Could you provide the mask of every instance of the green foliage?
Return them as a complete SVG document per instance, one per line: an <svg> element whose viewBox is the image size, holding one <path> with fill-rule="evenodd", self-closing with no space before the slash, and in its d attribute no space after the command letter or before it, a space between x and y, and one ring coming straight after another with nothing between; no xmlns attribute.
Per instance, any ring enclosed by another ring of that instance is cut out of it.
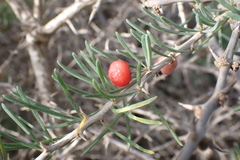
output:
<svg viewBox="0 0 240 160"><path fill-rule="evenodd" d="M11 9L11 8L7 3L5 0L0 0L0 25L6 27L10 26L9 25L9 21L12 20L16 20L16 17L14 13ZM30 7L33 5L33 1L31 0L25 0ZM2 29L1 27L0 29Z"/></svg>
<svg viewBox="0 0 240 160"><path fill-rule="evenodd" d="M19 87L16 88L16 92L11 92L12 96L2 95L5 99L20 106L24 106L30 110L33 116L40 127L39 129L23 118L17 115L8 107L2 103L2 108L8 115L21 129L30 140L31 142L25 142L18 138L0 131L0 148L3 159L6 159L6 152L10 150L29 149L35 149L41 151L40 143L49 144L55 141L51 136L47 129L59 128L71 125L80 122L82 118L80 109L72 96L71 92L77 93L83 96L115 102L122 102L120 106L119 103L114 103L112 110L116 117L111 121L109 125L103 124L106 128L99 135L96 139L92 141L88 147L83 151L82 155L89 151L96 143L100 141L105 134L110 131L129 145L149 154L153 154L154 152L144 148L132 141L130 124L132 120L143 124L152 125L165 125L169 132L179 145L183 145L170 125L156 107L153 103L157 97L150 97L140 89L143 81L143 77L147 75L145 71L151 71L153 66L153 57L161 55L168 57L169 53L194 53L210 40L214 35L219 34L229 18L239 20L240 11L223 0L216 0L228 9L226 15L229 16L224 19L215 19L212 13L221 14L225 11L216 10L212 11L197 0L196 1L199 7L198 9L193 9L193 14L188 20L196 19L197 27L193 29L185 27L186 21L182 24L178 24L163 16L156 16L145 8L141 9L158 23L162 23L171 28L165 28L138 18L139 22L152 28L158 31L181 36L190 35L194 35L198 33L204 34L209 33L208 39L207 37L193 50L187 49L183 50L172 46L167 45L149 31L144 30L136 24L129 20L125 20L132 28L129 32L141 43L143 54L142 56L136 55L127 44L117 31L116 36L124 50L117 50L118 53L129 59L134 60L135 64L131 64L132 70L136 71L136 76L127 87L118 88L113 85L109 79L106 72L103 68L103 65L96 55L100 55L111 61L119 60L120 59L85 42L87 53L81 51L78 55L72 52L72 56L83 75L75 72L60 62L57 63L62 69L70 75L78 79L79 81L91 86L95 91L92 93L82 90L64 82L64 80L60 75L56 68L52 77L61 87L67 99L70 103L73 110L79 114L79 118L56 109L50 108L34 101L27 97ZM145 106L150 106L153 112L158 116L160 120L152 120L136 116L130 112L133 110ZM46 126L41 118L40 113L44 113L62 121L60 124ZM127 136L113 129L115 125L122 116L125 116ZM11 17L12 13L7 6L1 5L0 12L7 10L7 12L1 15L3 22ZM142 102L134 102L136 95L141 95ZM12 143L3 143L1 137L11 140ZM41 141L36 137L35 133L41 135ZM162 49L157 51L156 46ZM238 154L239 148L235 147ZM124 99L128 97L128 102ZM91 116L96 115L93 112ZM142 71L142 68L147 69Z"/></svg>
<svg viewBox="0 0 240 160"><path fill-rule="evenodd" d="M2 159L5 160L7 160L7 154L5 148L5 147L2 141L1 136L0 137L0 150L2 155Z"/></svg>
<svg viewBox="0 0 240 160"><path fill-rule="evenodd" d="M15 16L15 15L8 4L7 4L5 0L0 0L0 24L4 26L5 27L7 27L9 24L9 20L17 18Z"/></svg>

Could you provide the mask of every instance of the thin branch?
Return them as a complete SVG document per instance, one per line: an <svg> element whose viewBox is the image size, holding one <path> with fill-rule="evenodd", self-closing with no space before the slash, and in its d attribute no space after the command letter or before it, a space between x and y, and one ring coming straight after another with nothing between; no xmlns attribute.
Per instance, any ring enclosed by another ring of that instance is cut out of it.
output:
<svg viewBox="0 0 240 160"><path fill-rule="evenodd" d="M39 156L36 160L42 160L48 157L53 151L66 145L70 141L75 138L77 133L77 128L70 133L64 137L53 144L49 146L43 146L44 150ZM85 130L94 123L103 118L106 112L111 108L112 104L112 102L107 102L99 112L91 117L90 116L81 130L79 134L80 138L82 138L84 139L83 131ZM170 58L164 58L161 62L154 64L153 67L152 71L147 73L143 76L142 80L142 84L143 84L148 81L148 79L152 78L152 76L159 72L160 69L171 62L173 60ZM199 36L194 36L191 38L181 46L178 47L179 50L183 49L187 49L191 47L191 45L195 43L200 37L201 39L202 34L196 34ZM136 84L130 87L126 90L124 91L128 91L135 90L137 85Z"/></svg>
<svg viewBox="0 0 240 160"><path fill-rule="evenodd" d="M77 133L77 129L76 129L70 133L65 137L61 139L53 144L49 146L45 146L45 149L43 153L39 156L37 160L41 160L42 159L41 157L45 158L49 155L55 150L66 145L70 141L75 138ZM103 118L106 112L109 111L112 105L112 102L107 102L99 112L91 117L88 118L85 124L81 130L79 134L80 138L84 139L83 131L85 130L94 123L98 121ZM154 64L152 70L148 72L142 77L142 81L141 86L142 86L157 73L159 72L159 70L172 61L172 60L173 59L165 57L161 62L157 63ZM181 50L185 50L191 48L191 46L199 40L204 34L199 32L198 32L187 41L181 45L176 47L176 49ZM125 92L135 90L137 86L136 84L132 86L125 90Z"/></svg>
<svg viewBox="0 0 240 160"><path fill-rule="evenodd" d="M181 20L181 23L184 23L186 20L186 16L184 12L184 6L182 2L178 2L177 5L179 13L178 14ZM185 24L184 27L187 27L187 24Z"/></svg>
<svg viewBox="0 0 240 160"><path fill-rule="evenodd" d="M215 108L219 105L218 102L217 94L225 87L226 81L230 67L231 66L224 66L219 69L219 74L216 86L213 94L207 102L202 105L202 113L199 119L196 124L194 132L191 133L185 145L180 153L177 158L177 160L188 160L191 155L200 141L204 136L205 135L206 125L210 116L214 109ZM235 47L238 40L238 38L240 34L240 26L238 25L233 31L227 48L225 52L225 57L229 60L231 60L233 56L233 52L232 52Z"/></svg>
<svg viewBox="0 0 240 160"><path fill-rule="evenodd" d="M45 25L42 28L39 32L43 34L50 34L54 32L57 28L63 25L66 21L70 19L83 8L94 3L97 0L89 0L87 1L76 1L53 19L50 21Z"/></svg>
<svg viewBox="0 0 240 160"><path fill-rule="evenodd" d="M33 22L35 21L30 10L30 9L24 0L6 0L6 1L9 5L15 14L18 19L21 23L22 24L30 26L28 25L32 24L27 22Z"/></svg>
<svg viewBox="0 0 240 160"><path fill-rule="evenodd" d="M143 5L147 7L152 7L156 5L166 5L168 4L182 2L182 3L185 2L195 2L195 0L148 0L144 2L143 3ZM216 0L200 0L201 3L214 1ZM144 1L145 0L141 0L143 1Z"/></svg>
<svg viewBox="0 0 240 160"><path fill-rule="evenodd" d="M41 21L42 17L42 5L43 1L41 0L34 0L33 11L33 16L36 20Z"/></svg>
<svg viewBox="0 0 240 160"><path fill-rule="evenodd" d="M47 158L51 153L59 148L63 147L64 146L74 138L75 138L76 133L77 129L74 130L61 139L57 141L51 145L50 146L46 146L42 144L41 143L43 150L43 152L34 160L43 160L47 159Z"/></svg>
<svg viewBox="0 0 240 160"><path fill-rule="evenodd" d="M97 0L97 1L92 7L92 11L89 17L89 19L88 23L90 23L99 9L101 4L101 1L103 0Z"/></svg>

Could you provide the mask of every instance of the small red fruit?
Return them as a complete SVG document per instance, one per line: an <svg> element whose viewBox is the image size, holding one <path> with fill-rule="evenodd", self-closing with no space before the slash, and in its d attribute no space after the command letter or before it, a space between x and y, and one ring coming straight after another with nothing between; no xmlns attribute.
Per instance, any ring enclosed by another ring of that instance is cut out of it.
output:
<svg viewBox="0 0 240 160"><path fill-rule="evenodd" d="M123 87L129 84L131 80L131 74L128 63L125 62L125 61L117 60L119 61L114 61L114 62L110 64L108 71L108 75L110 79L113 84L119 87Z"/></svg>
<svg viewBox="0 0 240 160"><path fill-rule="evenodd" d="M173 59L172 63L165 66L159 71L163 72L161 73L167 75L173 74L172 73L177 66L178 62L176 58L173 58ZM159 62L164 58L166 57L161 56L163 57L159 57L156 61L156 63Z"/></svg>

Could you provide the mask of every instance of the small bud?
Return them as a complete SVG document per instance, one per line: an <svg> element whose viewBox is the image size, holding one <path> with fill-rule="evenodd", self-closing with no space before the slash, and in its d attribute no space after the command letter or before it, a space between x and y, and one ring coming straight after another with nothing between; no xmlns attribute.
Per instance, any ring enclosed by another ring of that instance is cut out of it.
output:
<svg viewBox="0 0 240 160"><path fill-rule="evenodd" d="M232 62L231 67L230 65L230 69L234 71L235 72L237 72L239 69L240 63L236 62Z"/></svg>
<svg viewBox="0 0 240 160"><path fill-rule="evenodd" d="M228 94L227 96L225 93L219 92L221 93L218 93L217 97L219 101L219 104L223 107L224 102L226 102L228 98Z"/></svg>
<svg viewBox="0 0 240 160"><path fill-rule="evenodd" d="M219 68L229 65L228 61L224 58L220 57L218 58L214 61L214 64Z"/></svg>

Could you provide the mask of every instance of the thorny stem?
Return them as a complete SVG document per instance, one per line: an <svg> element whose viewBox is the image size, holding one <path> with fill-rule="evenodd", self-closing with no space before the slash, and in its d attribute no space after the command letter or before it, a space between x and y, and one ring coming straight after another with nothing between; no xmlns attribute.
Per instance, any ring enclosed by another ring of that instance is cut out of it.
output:
<svg viewBox="0 0 240 160"><path fill-rule="evenodd" d="M226 81L228 74L230 66L228 66L230 65L219 68L219 74L215 89L213 94L208 101L203 104L202 107L202 113L200 118L197 122L194 130L190 135L185 145L180 153L177 158L177 160L185 160L189 159L192 153L193 152L200 141L204 136L205 135L206 125L211 114L214 109L215 108L219 105L218 102L217 94L225 87ZM233 54L233 50L238 42L238 38L240 34L240 26L238 23L238 25L233 31L228 45L226 50L225 51L225 58L228 60L232 60Z"/></svg>
<svg viewBox="0 0 240 160"><path fill-rule="evenodd" d="M106 113L112 106L113 103L110 101L111 102L107 102L100 111L93 116L89 117L83 127L80 128L80 132L79 132L79 127L78 130L76 132L78 135L78 131L79 133L79 137L83 139L83 140L87 140L86 139L83 134L84 133L82 132L94 123L98 121L103 118L103 117Z"/></svg>
<svg viewBox="0 0 240 160"><path fill-rule="evenodd" d="M78 133L79 128L78 128L74 130L61 139L57 141L49 146L42 146L42 147L44 151L35 159L38 160L42 160L46 158L54 151L66 145L70 141L75 138L76 138L76 133ZM107 111L109 111L112 105L112 102L107 102L100 111L96 114L88 118L86 122L82 128L80 129L79 136L80 138L84 139L83 131L85 130L94 123L103 118ZM170 58L164 58L161 62L154 64L151 72L146 73L142 78L142 85L147 81L154 75L159 72L160 69L171 62L173 60ZM197 34L191 38L186 42L182 45L177 47L179 50L183 49L187 49L191 47L191 45L195 43L203 34ZM131 91L136 89L137 85L136 84L127 89L124 91Z"/></svg>
<svg viewBox="0 0 240 160"><path fill-rule="evenodd" d="M79 128L77 128L61 139L57 141L51 145L46 147L47 146L41 146L45 149L44 150L39 156L36 160L42 160L46 158L54 151L64 146L76 137L76 133L78 133ZM79 135L80 138L84 139L83 131L85 130L94 123L98 121L103 118L106 113L111 109L112 103L113 102L107 102L99 112L91 117L89 117L84 125L80 130ZM172 58L167 58L167 57L163 59L162 58L161 62L157 63L154 64L152 68L151 72L147 72L142 78L141 86L150 79L157 73L159 72L159 70L172 61ZM175 49L182 50L190 49L194 43L196 43L204 34L200 32L198 32L187 41L181 45L176 47ZM136 90L137 84L134 85L124 91L129 91ZM224 13L222 16L215 18L217 19L221 19L224 17ZM176 56L180 53L172 53L173 56Z"/></svg>
<svg viewBox="0 0 240 160"><path fill-rule="evenodd" d="M79 113L83 116L83 118L78 128L77 127L76 136L77 138L79 135L80 134L78 134L83 128L86 123L86 122L88 118L88 117L85 113L81 112L83 113ZM81 138L86 141L86 140L87 139L81 135L80 136L82 136L82 137Z"/></svg>

